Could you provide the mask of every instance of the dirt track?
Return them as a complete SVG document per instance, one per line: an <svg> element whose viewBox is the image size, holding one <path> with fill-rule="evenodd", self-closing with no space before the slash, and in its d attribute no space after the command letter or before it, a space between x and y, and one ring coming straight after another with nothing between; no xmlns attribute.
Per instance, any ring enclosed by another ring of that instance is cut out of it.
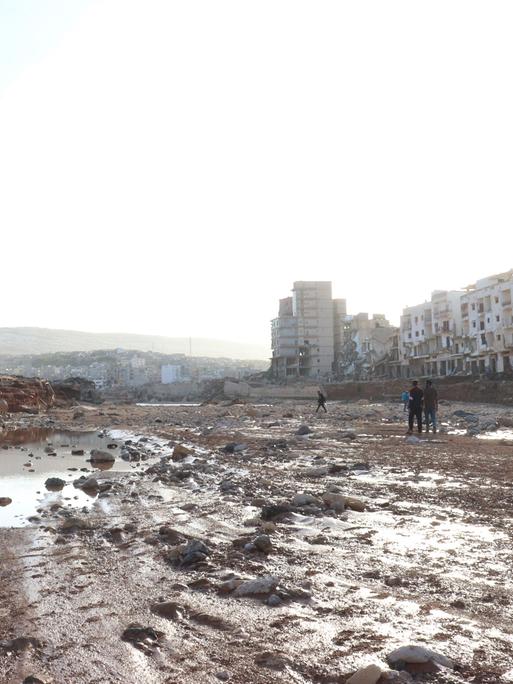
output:
<svg viewBox="0 0 513 684"><path fill-rule="evenodd" d="M62 531L67 512L43 507L38 521L26 528L0 530L1 558L0 681L17 684L30 674L55 684L201 682L344 682L355 669L375 661L385 666L387 653L404 644L424 644L457 662L457 670L415 675L415 681L513 683L512 559L513 444L442 433L411 444L405 441L403 415L397 404L330 404L328 415L315 415L307 404L286 402L274 406L138 407L100 407L73 419L74 410L52 411L52 427L79 429L115 428L164 438L170 442L148 466L151 473L114 475L112 470L100 474L115 485L86 512L77 513L88 529ZM268 605L269 591L255 597L238 597L229 588L243 578L276 577L275 606ZM180 566L172 557L178 541L201 539L210 551L199 562ZM330 490L365 501L366 510L331 510L321 499ZM297 493L310 493L318 501L272 518L265 506L290 502ZM125 641L120 637L131 622L156 630L144 643ZM173 443L185 445L193 453L183 460L169 461ZM269 534L271 545L263 550L246 547L261 533ZM167 618L150 610L159 601L171 602ZM46 417L23 417L23 424L49 425ZM28 636L38 641L8 646L4 640ZM441 416L448 418L462 405L445 405ZM241 451L223 452L226 443L246 445ZM301 423L313 429L307 436L295 435Z"/></svg>

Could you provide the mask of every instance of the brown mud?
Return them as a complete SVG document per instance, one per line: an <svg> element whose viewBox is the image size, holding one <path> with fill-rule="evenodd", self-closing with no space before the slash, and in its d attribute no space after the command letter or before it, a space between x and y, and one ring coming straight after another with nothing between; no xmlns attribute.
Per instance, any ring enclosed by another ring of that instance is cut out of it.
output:
<svg viewBox="0 0 513 684"><path fill-rule="evenodd" d="M513 442L447 433L466 426L454 414L455 409L482 410L474 405L445 404L440 414L446 431L417 440L405 440L404 414L396 403L330 403L328 415L314 414L310 405L293 401L272 405L248 404L162 407L112 406L51 411L45 416L23 416L4 420L5 431L20 428L78 431L123 430L132 447L154 450L147 462L133 471L93 471L103 488L88 508L42 497L37 517L28 527L0 528L0 682L18 684L31 674L47 684L250 682L342 683L358 668L376 661L386 669L386 655L404 644L423 644L457 662L456 670L414 674L414 682L513 683L513 543ZM271 584L260 593L243 597L239 582L258 577ZM15 458L16 440L10 432L10 449L0 450L0 459ZM358 499L343 511L336 503L339 494ZM508 410L487 406L485 415L501 414L507 424ZM292 502L295 495L309 493L312 503ZM295 434L303 423L312 429L308 435ZM141 435L162 440L148 444ZM146 629L124 631L135 623ZM206 546L191 548L194 539ZM0 497L9 496L0 486Z"/></svg>

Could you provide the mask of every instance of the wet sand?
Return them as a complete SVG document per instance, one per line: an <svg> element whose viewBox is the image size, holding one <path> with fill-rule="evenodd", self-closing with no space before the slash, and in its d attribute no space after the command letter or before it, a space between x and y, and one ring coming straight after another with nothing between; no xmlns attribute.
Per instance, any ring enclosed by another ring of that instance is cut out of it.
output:
<svg viewBox="0 0 513 684"><path fill-rule="evenodd" d="M457 670L415 675L414 681L497 683L513 681L512 561L513 443L446 433L423 436L420 442L405 439L404 415L398 404L329 403L329 414L316 415L306 403L286 402L273 405L146 406L110 406L52 411L46 416L26 416L4 421L6 429L25 427L81 431L122 430L120 443L134 435L159 438L157 442L139 442L138 448L151 454L148 461L129 472L115 467L95 475L109 486L86 507L43 497L37 519L24 528L0 529L1 576L0 643L0 681L15 684L31 674L54 684L201 682L343 682L358 668L376 661L385 667L387 653L404 644L422 644L455 660ZM463 426L453 414L456 409L509 416L507 409L445 403L440 416L449 431ZM236 595L241 580L272 577L272 589L249 597ZM178 550L195 539L204 543L208 553L198 552L191 563ZM354 497L366 507L337 508L328 495ZM137 641L121 638L132 622L151 629ZM291 505L296 494L311 494L312 503ZM13 446L0 452L0 458L20 458ZM295 434L304 423L313 431L306 435ZM175 444L189 450L171 458ZM11 643L17 637L32 638L30 642Z"/></svg>

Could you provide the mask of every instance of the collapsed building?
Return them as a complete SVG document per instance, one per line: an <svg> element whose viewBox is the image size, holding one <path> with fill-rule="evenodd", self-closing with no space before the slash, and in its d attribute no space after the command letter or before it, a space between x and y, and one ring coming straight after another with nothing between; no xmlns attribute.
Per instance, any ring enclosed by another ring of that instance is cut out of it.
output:
<svg viewBox="0 0 513 684"><path fill-rule="evenodd" d="M321 380L342 379L364 379L378 375L389 376L399 363L398 329L392 327L383 314L374 314L370 317L366 312L348 316L346 299L332 299L332 284L328 281L298 281L293 284L292 296L280 300L278 317L271 322L272 342L271 375L276 379L312 378Z"/></svg>

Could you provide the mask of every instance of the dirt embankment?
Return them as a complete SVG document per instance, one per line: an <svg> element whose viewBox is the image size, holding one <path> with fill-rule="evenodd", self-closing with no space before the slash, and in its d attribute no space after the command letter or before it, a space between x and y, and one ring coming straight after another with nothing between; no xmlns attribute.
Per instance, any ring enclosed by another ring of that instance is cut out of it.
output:
<svg viewBox="0 0 513 684"><path fill-rule="evenodd" d="M441 406L441 433L405 438L404 415L396 403L328 403L329 414L313 414L313 407L296 401L264 406L247 404L169 407L105 406L83 410L52 410L48 416L17 416L17 425L102 431L114 428L131 433L114 433L125 443L113 452L144 453L152 435L162 439L153 459L134 472L116 473L116 468L94 474L101 484L89 507L74 509L72 485L66 485L60 495L41 496L38 515L29 528L0 530L0 547L10 550L1 566L0 682L19 684L31 675L48 684L210 684L225 680L234 684L351 684L355 681L376 684L509 684L513 681L513 602L512 443L449 433L497 409L457 404ZM354 671L377 664L378 678L351 680ZM18 444L0 452L3 458L26 460Z"/></svg>

